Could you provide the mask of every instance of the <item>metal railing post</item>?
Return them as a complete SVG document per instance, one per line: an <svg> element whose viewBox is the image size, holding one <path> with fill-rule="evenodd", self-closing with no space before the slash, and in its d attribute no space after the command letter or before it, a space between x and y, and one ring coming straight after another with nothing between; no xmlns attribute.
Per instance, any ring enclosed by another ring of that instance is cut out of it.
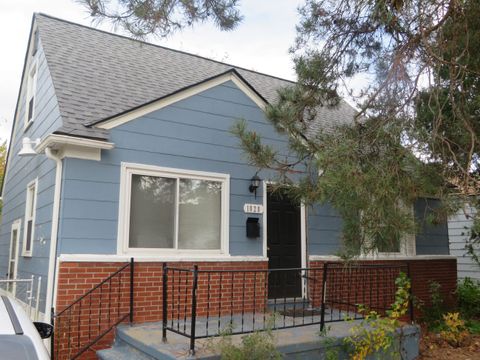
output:
<svg viewBox="0 0 480 360"><path fill-rule="evenodd" d="M129 316L130 326L133 322L134 318L134 260L133 256L130 260L130 312Z"/></svg>
<svg viewBox="0 0 480 360"><path fill-rule="evenodd" d="M328 263L325 262L323 265L323 274L322 285L321 306L321 311L320 330L322 331L324 330L325 322L325 308L326 290L327 292L326 285L327 279Z"/></svg>
<svg viewBox="0 0 480 360"><path fill-rule="evenodd" d="M168 309L167 296L168 298L167 288L168 276L168 272L167 263L163 263L162 270L162 289L163 287L162 296L163 309L162 320L162 341L165 342L167 341L167 325Z"/></svg>
<svg viewBox="0 0 480 360"><path fill-rule="evenodd" d="M51 308L50 322L53 327L53 331L51 336L50 339L50 356L52 360L54 359L55 343L55 319L54 321L55 314L54 310L55 311L54 307Z"/></svg>
<svg viewBox="0 0 480 360"><path fill-rule="evenodd" d="M190 344L190 354L192 357L195 353L195 339L196 333L195 335L196 325L196 317L197 297L197 293L198 271L198 266L194 264L193 275L192 298L192 306L191 321Z"/></svg>
<svg viewBox="0 0 480 360"><path fill-rule="evenodd" d="M413 282L411 276L410 266L410 262L407 262L407 276L410 282L409 295L409 306L410 320L413 324L414 320L414 316L413 299L413 292L412 288L413 286Z"/></svg>

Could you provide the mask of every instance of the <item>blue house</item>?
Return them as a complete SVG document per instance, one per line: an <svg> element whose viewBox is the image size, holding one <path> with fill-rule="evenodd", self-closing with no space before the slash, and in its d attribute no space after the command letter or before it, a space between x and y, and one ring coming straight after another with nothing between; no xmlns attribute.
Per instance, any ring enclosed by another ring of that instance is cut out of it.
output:
<svg viewBox="0 0 480 360"><path fill-rule="evenodd" d="M269 181L274 179L274 173L260 172L258 185L255 177L258 169L248 164L231 127L241 118L266 141L285 152L287 140L277 133L264 114L265 105L276 100L276 89L291 85L289 81L191 54L131 39L40 14L34 14L15 115L2 194L4 202L0 239L0 272L11 279L41 276L40 311L49 320L52 308L63 308L93 285L80 276L62 279L62 271L87 264L91 275L98 281L108 274L103 267L128 261L132 257L139 263L183 262L249 268L290 268L312 266L337 259L334 255L341 243L342 220L329 205L308 208L277 197L269 191ZM400 248L368 260L414 261L443 269L438 276L443 279L456 279L449 266L442 268L438 264L456 264L450 255L446 224L424 225L421 234L404 241ZM322 128L353 120L354 109L343 101L337 109L321 109L313 127ZM433 201L422 199L416 211L425 212Z"/></svg>

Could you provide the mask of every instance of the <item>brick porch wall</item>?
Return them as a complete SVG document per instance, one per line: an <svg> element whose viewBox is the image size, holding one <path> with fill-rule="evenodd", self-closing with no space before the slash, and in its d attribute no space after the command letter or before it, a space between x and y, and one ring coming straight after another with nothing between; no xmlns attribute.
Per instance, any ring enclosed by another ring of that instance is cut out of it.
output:
<svg viewBox="0 0 480 360"><path fill-rule="evenodd" d="M242 306L246 312L265 308L268 287L265 281L265 273L261 272L255 273L251 272L219 275L218 270L268 270L268 261L250 261L243 262L168 262L168 266L185 269L192 269L194 264L198 265L199 269L213 271L209 273L200 273L198 278L197 305L197 316L204 316L209 312L210 316L223 315L242 312ZM68 329L69 324L64 321L63 327L64 331L57 331L56 336L65 336L58 339L60 359L69 357L65 350L69 344L75 348L75 343L79 338L81 342L88 340L88 333L101 328L115 319L115 312L105 310L109 302L113 303L119 314L128 314L129 302L129 272L127 268L120 283L117 278L97 291L95 296L82 302L83 312L78 306L72 309L73 322L78 327ZM330 272L327 291L327 300L352 303L362 303L372 308L392 302L395 290L394 281L399 269L380 273L372 271L370 276L364 277L370 273ZM56 312L60 311L126 263L116 262L60 262L59 271ZM441 284L441 291L448 305L453 305L455 300L453 294L457 282L456 259L438 259L430 260L421 259L404 261L361 261L360 263L392 264L409 262L410 268L413 294L428 306L429 298L428 285L432 280ZM163 271L161 262L139 262L135 264L134 281L134 323L162 321L162 279ZM173 295L169 303L169 317L174 313L181 318L190 314L192 272L175 273L169 275L169 296ZM306 274L314 288L309 284L309 298L318 307L321 301L323 269L324 261L309 261L309 267L316 269ZM95 350L109 347L112 343L114 336L113 331L95 346ZM86 351L82 359L95 359L94 351ZM374 295L371 302L364 301L368 296L368 289L373 289ZM336 302L336 307L354 311L354 307L346 307ZM113 296L107 297L109 287ZM210 280L210 292L207 288Z"/></svg>
<svg viewBox="0 0 480 360"><path fill-rule="evenodd" d="M224 262L169 262L167 266L184 269L191 269L197 264L200 271L211 271L211 273L199 273L197 296L197 316L211 315L238 313L244 308L246 312L265 308L267 291L264 272L219 273L215 271L228 270L268 270L268 261L244 261ZM65 350L69 347L78 348L78 340L82 343L92 337L92 333L97 333L108 326L120 315L128 313L129 305L129 271L127 268L122 274L95 291L94 295L86 298L78 305L68 310L64 320L56 320L58 359L69 358ZM60 312L85 293L124 265L124 262L61 262L59 265L57 298L55 312ZM162 321L163 299L163 262L135 262L134 267L134 323ZM169 270L168 292L169 296L169 319L172 315L176 318L190 317L191 299L192 273ZM112 331L94 349L98 350L111 346L114 336ZM95 359L94 351L88 351L80 358L85 359ZM73 320L68 323L67 318L71 315Z"/></svg>
<svg viewBox="0 0 480 360"><path fill-rule="evenodd" d="M400 270L392 267L378 271L368 269L355 271L347 268L342 271L340 263L333 262L337 267L336 271L327 270L327 301L332 301L339 308L346 310L355 311L352 306L336 304L342 302L353 304L362 304L372 309L381 311L387 306L393 302L395 292L394 281ZM455 257L450 259L419 259L397 260L359 261L355 264L381 264L392 265L409 264L413 296L426 306L430 306L430 299L429 286L432 281L441 284L440 292L447 307L453 307L456 303L455 292L457 281L457 262ZM309 262L309 267L323 269L325 261L314 260ZM318 306L317 299L321 299L322 286L320 286L310 293L315 294L314 301ZM323 275L323 270L318 270L316 274L317 283L321 284L321 279ZM421 316L419 308L414 307L414 315L417 320ZM370 275L366 277L364 272Z"/></svg>

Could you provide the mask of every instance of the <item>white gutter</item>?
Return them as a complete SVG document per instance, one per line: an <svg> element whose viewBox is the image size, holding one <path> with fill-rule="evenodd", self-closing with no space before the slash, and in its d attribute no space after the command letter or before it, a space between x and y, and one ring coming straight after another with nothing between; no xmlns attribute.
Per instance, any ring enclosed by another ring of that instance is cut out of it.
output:
<svg viewBox="0 0 480 360"><path fill-rule="evenodd" d="M59 220L60 202L62 179L62 168L63 166L62 161L48 146L45 150L45 155L50 159L54 160L56 164L56 168L55 183L53 205L50 242L50 247L49 262L47 284L45 318L45 322L50 322L51 312L51 308L54 303L54 285L56 269L57 242L58 236L58 226Z"/></svg>

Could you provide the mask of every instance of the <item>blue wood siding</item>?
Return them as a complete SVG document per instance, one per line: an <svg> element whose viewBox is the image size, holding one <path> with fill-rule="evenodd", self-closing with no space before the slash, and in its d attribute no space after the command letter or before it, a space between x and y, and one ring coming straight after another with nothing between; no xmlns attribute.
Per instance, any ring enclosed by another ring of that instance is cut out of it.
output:
<svg viewBox="0 0 480 360"><path fill-rule="evenodd" d="M3 198L2 224L0 230L0 273L3 277L7 272L7 267L10 243L10 234L12 222L21 218L20 242L19 247L18 278L42 277L42 282L40 310L44 312L50 244L51 224L55 174L55 165L53 161L46 158L44 154L31 157L21 157L17 155L22 146L22 140L25 136L33 139L42 138L53 131L60 123L60 113L52 81L40 41L36 56L37 62L37 73L36 98L34 106L34 121L28 129L24 131L26 85L22 85L22 91L18 107L7 170ZM31 258L20 256L24 237L26 190L27 184L38 177L38 182L35 227L33 243L33 254Z"/></svg>
<svg viewBox="0 0 480 360"><path fill-rule="evenodd" d="M239 141L231 132L232 127L240 118L248 121L248 127L261 135L265 142L274 146L283 154L287 153L286 142L265 119L263 111L232 82L228 82L112 129L110 135L110 140L115 143L115 149L102 152L102 160L98 162L76 159L66 159L60 232L60 253L89 253L116 254L117 239L120 168L121 162L137 163L182 169L230 174L230 183L229 246L231 255L248 255L261 256L263 252L263 238L254 240L246 238L245 223L248 215L243 213L243 204L248 203L262 204L263 196L260 188L255 199L248 189L251 179L257 169L247 164L245 156L239 146ZM320 237L333 247L338 236L338 219L320 206L321 212L311 212L312 228L311 234L312 242L311 250L319 253ZM267 180L273 175L262 171L260 177ZM329 229L318 229L325 224ZM262 227L262 218L258 215ZM330 232L335 239L330 239Z"/></svg>
<svg viewBox="0 0 480 360"><path fill-rule="evenodd" d="M258 132L268 143L285 150L286 141L278 136L272 126L268 124L261 109L239 89L232 82L228 82L110 130L110 140L115 143L115 149L102 152L102 160L98 162L76 159L66 159L63 195L62 219L60 227L60 252L65 253L90 253L113 254L117 251L118 203L119 199L120 168L121 162L127 162L190 170L224 173L230 175L230 215L229 247L232 255L263 255L262 239L251 240L245 237L245 224L247 215L242 212L244 203L262 203L262 195L260 190L255 198L248 190L250 179L256 172L255 168L247 164L237 138L230 131L235 122L242 118L248 121L249 128ZM261 173L262 178L269 175Z"/></svg>
<svg viewBox="0 0 480 360"><path fill-rule="evenodd" d="M414 212L418 227L419 227L416 237L416 254L421 255L449 255L449 246L448 227L447 220L434 224L427 221L427 217L437 208L441 205L439 200L434 199L420 198L415 203L414 208Z"/></svg>
<svg viewBox="0 0 480 360"><path fill-rule="evenodd" d="M308 251L310 255L336 255L341 246L342 228L343 224L342 219L340 216L332 206L328 204L316 205L307 209L308 213L307 222L309 230L307 236Z"/></svg>

